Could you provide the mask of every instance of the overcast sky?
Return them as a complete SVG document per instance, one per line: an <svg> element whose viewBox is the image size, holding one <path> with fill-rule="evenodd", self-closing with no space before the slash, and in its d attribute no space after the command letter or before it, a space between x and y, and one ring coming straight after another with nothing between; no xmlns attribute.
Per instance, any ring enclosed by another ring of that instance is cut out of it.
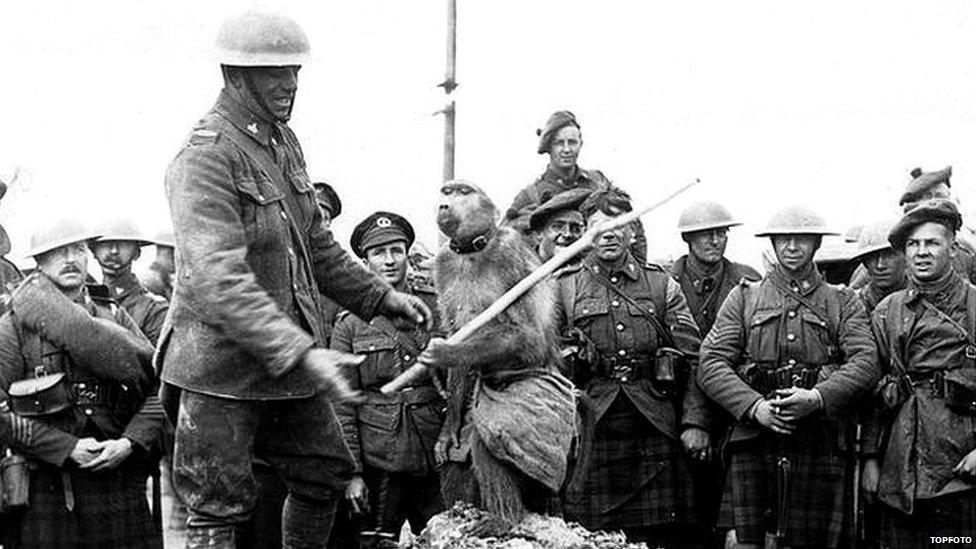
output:
<svg viewBox="0 0 976 549"><path fill-rule="evenodd" d="M537 129L554 109L574 110L585 135L581 166L600 169L642 203L697 177L702 184L647 221L653 258L682 252L675 226L680 209L696 199L722 200L747 226L733 230L730 252L757 265L755 232L776 208L799 201L821 211L839 231L891 213L914 165L930 170L953 164L953 187L966 207L975 204L976 143L976 3L961 1L923 2L711 2L458 0L457 175L483 185L501 209L545 168L546 157L535 154ZM30 232L39 218L66 210L93 219L124 209L151 234L169 223L162 185L164 170L195 121L213 104L221 84L211 44L224 17L258 4L230 1L56 1L4 2L0 8L0 102L4 109L0 142L0 177L8 181L19 167L21 176L0 206L0 218L15 240L14 256L23 255ZM388 208L412 219L422 240L435 245L434 205L441 174L442 118L431 114L442 108L446 9L445 0L273 3L275 9L296 18L309 36L316 59L302 69L292 125L304 145L311 177L333 181L345 205L335 231L345 247L353 225L373 211Z"/></svg>

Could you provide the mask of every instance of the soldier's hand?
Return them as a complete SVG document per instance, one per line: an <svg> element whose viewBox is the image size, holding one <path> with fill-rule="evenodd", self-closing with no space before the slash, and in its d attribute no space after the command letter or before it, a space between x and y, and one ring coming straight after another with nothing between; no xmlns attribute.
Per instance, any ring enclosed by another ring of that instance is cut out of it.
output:
<svg viewBox="0 0 976 549"><path fill-rule="evenodd" d="M400 319L405 319L417 325L421 325L428 331L433 329L433 316L431 311L421 299L411 294L390 290L384 296L379 307L379 313L393 320Z"/></svg>
<svg viewBox="0 0 976 549"><path fill-rule="evenodd" d="M769 401L776 415L789 422L796 422L818 411L822 406L822 400L819 391L812 389L804 389L795 387L784 389L775 390L776 397Z"/></svg>
<svg viewBox="0 0 976 549"><path fill-rule="evenodd" d="M872 504L875 501L878 488L880 473L878 460L870 458L865 460L863 467L861 481L861 488L867 501Z"/></svg>
<svg viewBox="0 0 976 549"><path fill-rule="evenodd" d="M96 458L81 466L80 469L89 469L95 472L101 472L115 469L123 463L133 452L132 445L132 441L125 437L118 439L96 442L97 447L100 451Z"/></svg>
<svg viewBox="0 0 976 549"><path fill-rule="evenodd" d="M342 372L342 368L346 366L355 366L359 364L365 359L365 355L356 355L330 349L313 348L307 352L302 361L302 365L311 375L318 389L326 392L330 399L336 403L357 401L360 396L358 392L352 389Z"/></svg>
<svg viewBox="0 0 976 549"><path fill-rule="evenodd" d="M779 434L787 435L792 433L795 428L795 425L787 421L774 412L773 407L769 401L763 399L758 402L753 410L753 419L762 426Z"/></svg>
<svg viewBox="0 0 976 549"><path fill-rule="evenodd" d="M711 456L710 440L707 431L697 427L687 427L682 433L680 437L683 446L688 453L695 459L706 462L710 460Z"/></svg>
<svg viewBox="0 0 976 549"><path fill-rule="evenodd" d="M976 448L965 456L963 458L956 466L953 470L953 473L959 476L972 478L976 476Z"/></svg>
<svg viewBox="0 0 976 549"><path fill-rule="evenodd" d="M418 358L418 362L432 369L444 368L447 366L445 358L446 352L449 345L444 338L435 337L430 339L424 350Z"/></svg>
<svg viewBox="0 0 976 549"><path fill-rule="evenodd" d="M94 438L86 437L78 440L75 446L68 457L76 464L83 466L96 458L100 452L98 443Z"/></svg>
<svg viewBox="0 0 976 549"><path fill-rule="evenodd" d="M345 497L350 503L355 514L369 514L368 497L368 491L362 476L354 476L350 481L345 490Z"/></svg>

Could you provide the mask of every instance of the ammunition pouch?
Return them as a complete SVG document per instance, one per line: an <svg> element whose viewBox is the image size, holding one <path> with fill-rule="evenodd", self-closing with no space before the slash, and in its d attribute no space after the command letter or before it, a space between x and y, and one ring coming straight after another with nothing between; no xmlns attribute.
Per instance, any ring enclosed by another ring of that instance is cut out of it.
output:
<svg viewBox="0 0 976 549"><path fill-rule="evenodd" d="M806 389L812 389L821 379L821 372L827 367L822 365L789 364L785 365L779 365L775 363L753 363L745 366L742 370L743 379L754 389L768 398L774 395L775 391L795 387Z"/></svg>
<svg viewBox="0 0 976 549"><path fill-rule="evenodd" d="M54 374L19 380L11 383L8 392L10 410L21 417L37 417L50 415L72 408L74 397L63 372Z"/></svg>
<svg viewBox="0 0 976 549"><path fill-rule="evenodd" d="M976 416L976 389L971 382L964 379L961 367L950 370L933 370L922 372L908 372L904 377L914 391L927 391L930 397L944 400L947 407L957 414L969 416Z"/></svg>
<svg viewBox="0 0 976 549"><path fill-rule="evenodd" d="M22 456L9 453L0 460L0 512L10 512L24 509L29 506L30 466L28 460Z"/></svg>

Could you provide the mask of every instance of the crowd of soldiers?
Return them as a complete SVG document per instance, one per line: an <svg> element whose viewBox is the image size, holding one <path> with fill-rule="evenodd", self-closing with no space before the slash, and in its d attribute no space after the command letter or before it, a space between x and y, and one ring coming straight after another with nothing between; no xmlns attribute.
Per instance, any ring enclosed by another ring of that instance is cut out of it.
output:
<svg viewBox="0 0 976 549"><path fill-rule="evenodd" d="M355 260L335 242L329 228L343 208L331 185L310 182L297 138L287 126L308 41L296 22L278 15L251 13L229 19L218 36L225 85L213 109L197 124L165 175L175 240L149 241L126 219L91 229L71 220L43 220L30 241L37 270L23 277L8 261L0 262L6 312L0 322L0 448L4 448L1 527L5 547L161 547L158 498L146 498L146 479L159 476L180 502L168 511L185 523L187 547L395 547L405 522L416 535L432 516L450 506L438 487L442 464L471 457L456 454L456 433L446 432L444 372L435 372L396 395L378 389L424 357L428 342L459 328L437 325L436 288L424 267L411 260L415 237L410 221L395 212L377 211L356 224L349 244ZM561 371L578 389L579 427L565 488L551 494L550 510L591 529L618 530L653 547L918 547L939 539L972 544L976 520L976 254L957 234L963 222L950 190L950 170L914 174L902 198L903 216L862 230L853 260L861 264L849 286L826 283L815 261L824 236L833 234L822 217L804 206L775 211L758 237L770 238L776 260L763 275L724 256L734 217L718 202L697 202L681 213L678 229L689 251L668 268L647 262L645 233L639 222L601 233L591 249L552 274L558 289L556 322L564 348ZM500 222L520 230L545 262L580 238L587 228L632 211L630 197L602 173L577 166L583 142L579 121L569 111L557 111L540 128L538 153L549 157L545 172L518 194ZM132 274L133 263L151 243L159 247L151 292ZM478 253L492 234L446 244L457 253ZM102 270L102 285L87 279L89 251Z"/></svg>

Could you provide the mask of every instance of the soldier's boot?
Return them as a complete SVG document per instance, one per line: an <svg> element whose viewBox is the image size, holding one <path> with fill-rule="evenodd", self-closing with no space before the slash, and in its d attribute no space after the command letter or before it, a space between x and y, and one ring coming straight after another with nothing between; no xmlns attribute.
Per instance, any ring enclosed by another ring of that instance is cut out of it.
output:
<svg viewBox="0 0 976 549"><path fill-rule="evenodd" d="M289 493L284 504L282 526L282 544L285 549L326 549L336 512L338 500L334 499L327 501L315 501Z"/></svg>
<svg viewBox="0 0 976 549"><path fill-rule="evenodd" d="M236 549L235 534L235 530L233 526L221 526L217 527L207 526L191 526L187 528L186 549Z"/></svg>

